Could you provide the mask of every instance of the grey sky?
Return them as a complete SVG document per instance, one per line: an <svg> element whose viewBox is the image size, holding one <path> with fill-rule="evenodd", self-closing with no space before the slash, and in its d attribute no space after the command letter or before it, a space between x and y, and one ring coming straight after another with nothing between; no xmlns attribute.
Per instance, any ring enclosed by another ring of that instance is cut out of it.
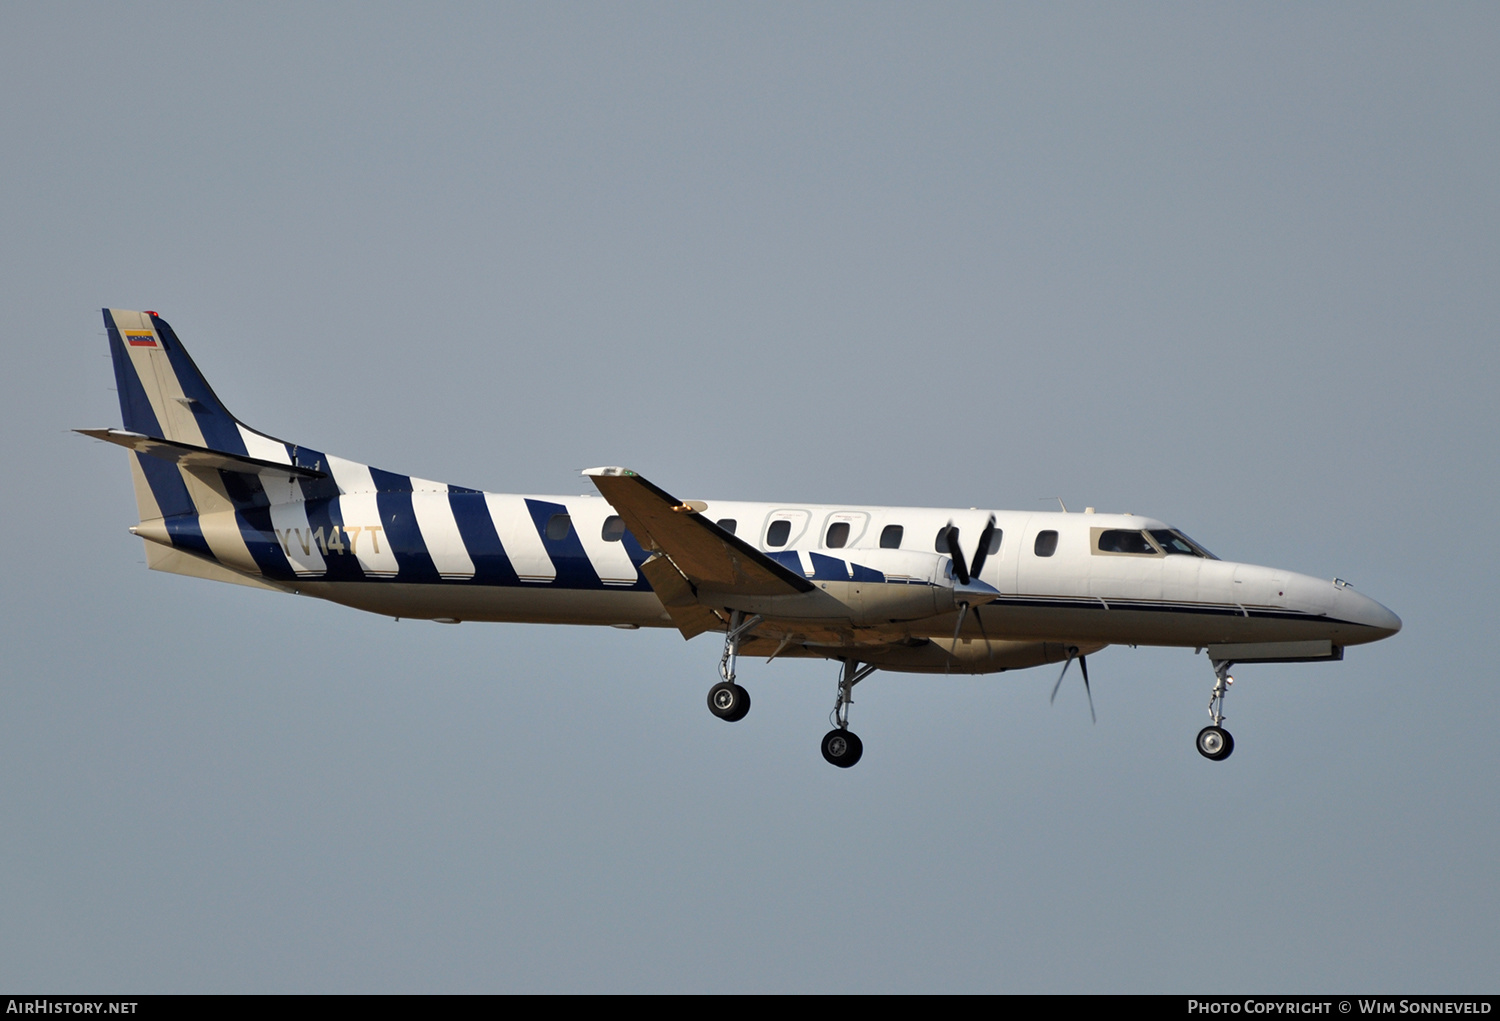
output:
<svg viewBox="0 0 1500 1021"><path fill-rule="evenodd" d="M162 991L882 990L1023 991L1493 991L1500 952L1494 679L1497 324L1500 320L1500 12L1492 5L767 6L14 5L0 14L0 257L14 336L0 384L7 434L0 749L0 988ZM1112 648L1090 662L1100 723L1092 726L1075 676L1049 709L1052 668L974 679L875 674L853 707L866 758L846 774L819 758L836 668L814 663L746 664L755 711L731 728L705 711L719 645L666 633L391 621L313 602L146 571L123 454L65 430L119 423L98 307L154 308L173 324L227 405L255 428L382 467L499 491L586 493L576 468L625 463L682 497L1037 508L1049 497L1166 518L1223 556L1349 580L1402 615L1406 630L1337 664L1244 667L1226 706L1239 748L1218 767L1195 754L1212 674L1192 652Z"/></svg>

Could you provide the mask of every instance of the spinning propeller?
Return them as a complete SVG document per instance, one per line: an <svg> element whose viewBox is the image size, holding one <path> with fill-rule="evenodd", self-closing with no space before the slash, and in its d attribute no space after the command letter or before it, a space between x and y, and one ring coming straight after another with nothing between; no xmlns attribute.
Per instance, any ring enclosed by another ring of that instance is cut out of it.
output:
<svg viewBox="0 0 1500 1021"><path fill-rule="evenodd" d="M1078 650L1076 646L1069 646L1066 661L1052 692L1049 703L1055 703L1055 699L1064 677L1075 656L1080 664L1085 689L1088 700L1092 722L1097 723L1090 687L1086 663L1086 656L1078 655Z"/></svg>
<svg viewBox="0 0 1500 1021"><path fill-rule="evenodd" d="M944 532L944 540L953 563L955 573L961 585L968 586L973 578L977 578L987 558L990 543L995 531L995 516L990 515L979 539L971 570L966 562L959 544L958 533L951 519ZM959 613L953 640L955 653L964 622L971 605L971 600L959 598ZM987 656L990 649L990 642L980 616L976 614L976 622L985 641Z"/></svg>
<svg viewBox="0 0 1500 1021"><path fill-rule="evenodd" d="M972 576L977 577L981 571L989 552L988 548L995 531L995 517L991 514L981 534L972 564L972 573L966 562L959 544L957 532L951 519L944 533L946 545L952 559L957 577L962 584L969 585Z"/></svg>

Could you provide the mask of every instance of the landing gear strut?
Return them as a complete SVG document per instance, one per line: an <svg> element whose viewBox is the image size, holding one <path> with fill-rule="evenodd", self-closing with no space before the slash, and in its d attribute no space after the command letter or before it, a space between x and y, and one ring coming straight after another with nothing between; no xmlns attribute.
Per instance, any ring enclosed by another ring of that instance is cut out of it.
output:
<svg viewBox="0 0 1500 1021"><path fill-rule="evenodd" d="M1221 726L1226 717L1222 714L1223 703L1228 688L1234 681L1228 672L1233 663L1227 661L1213 661L1216 680L1208 707L1213 724L1202 729L1197 736L1196 743L1199 753L1211 761L1221 761L1228 758L1234 750L1234 740L1231 734Z"/></svg>
<svg viewBox="0 0 1500 1021"><path fill-rule="evenodd" d="M841 768L847 768L856 764L862 756L863 746L858 736L848 729L849 707L852 703L852 687L877 669L873 664L860 665L853 658L843 660L843 668L835 706L830 716L834 728L824 736L821 745L822 754L826 761Z"/></svg>
<svg viewBox="0 0 1500 1021"><path fill-rule="evenodd" d="M728 722L737 722L748 714L751 702L748 691L736 683L736 667L741 638L762 621L762 616L756 614L744 620L742 611L736 610L731 613L730 627L726 634L724 653L721 658L720 673L723 680L711 688L708 694L708 708L713 715Z"/></svg>

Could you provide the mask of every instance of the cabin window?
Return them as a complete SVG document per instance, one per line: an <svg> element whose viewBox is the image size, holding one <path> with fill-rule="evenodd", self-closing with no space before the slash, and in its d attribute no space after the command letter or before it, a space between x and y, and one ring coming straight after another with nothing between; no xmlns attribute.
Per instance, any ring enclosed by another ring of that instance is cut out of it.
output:
<svg viewBox="0 0 1500 1021"><path fill-rule="evenodd" d="M949 525L939 529L935 538L935 551L941 553L947 554L951 552L948 545L947 535L951 531L955 542L959 541L960 531L958 527Z"/></svg>
<svg viewBox="0 0 1500 1021"><path fill-rule="evenodd" d="M716 523L720 528L731 535L736 534L737 524L737 520L732 518L719 519Z"/></svg>
<svg viewBox="0 0 1500 1021"><path fill-rule="evenodd" d="M850 531L850 523L845 521L839 521L830 525L825 537L825 547L830 548L843 548L847 543Z"/></svg>
<svg viewBox="0 0 1500 1021"><path fill-rule="evenodd" d="M607 542L617 542L622 540L626 530L622 518L617 515L610 515L604 522L601 532L601 538Z"/></svg>
<svg viewBox="0 0 1500 1021"><path fill-rule="evenodd" d="M766 540L767 546L775 547L785 546L788 540L791 528L791 522L787 520L777 520L771 524L767 531Z"/></svg>
<svg viewBox="0 0 1500 1021"><path fill-rule="evenodd" d="M900 547L904 532L903 526L895 524L884 526L880 538L880 548L887 549L896 549Z"/></svg>
<svg viewBox="0 0 1500 1021"><path fill-rule="evenodd" d="M1098 541L1098 548L1100 552L1147 555L1156 555L1157 551L1140 531L1116 529L1101 531Z"/></svg>
<svg viewBox="0 0 1500 1021"><path fill-rule="evenodd" d="M1039 557L1050 557L1055 553L1058 542L1058 532L1054 530L1044 530L1037 534L1034 545L1035 555Z"/></svg>
<svg viewBox="0 0 1500 1021"><path fill-rule="evenodd" d="M552 515L548 520L545 531L546 538L553 541L560 541L566 539L571 531L571 520L569 514L562 513Z"/></svg>
<svg viewBox="0 0 1500 1021"><path fill-rule="evenodd" d="M1003 531L997 528L993 530L988 546L987 552L987 556L992 556L998 553L1000 548L1003 536Z"/></svg>

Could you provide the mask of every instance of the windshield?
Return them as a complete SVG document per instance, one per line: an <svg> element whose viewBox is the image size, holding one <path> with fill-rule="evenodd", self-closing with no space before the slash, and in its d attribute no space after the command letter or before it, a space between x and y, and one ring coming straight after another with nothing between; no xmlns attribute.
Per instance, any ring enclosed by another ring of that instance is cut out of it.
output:
<svg viewBox="0 0 1500 1021"><path fill-rule="evenodd" d="M1149 534L1163 550L1167 554L1192 555L1209 559L1218 559L1216 556L1178 530L1172 529L1151 530Z"/></svg>

